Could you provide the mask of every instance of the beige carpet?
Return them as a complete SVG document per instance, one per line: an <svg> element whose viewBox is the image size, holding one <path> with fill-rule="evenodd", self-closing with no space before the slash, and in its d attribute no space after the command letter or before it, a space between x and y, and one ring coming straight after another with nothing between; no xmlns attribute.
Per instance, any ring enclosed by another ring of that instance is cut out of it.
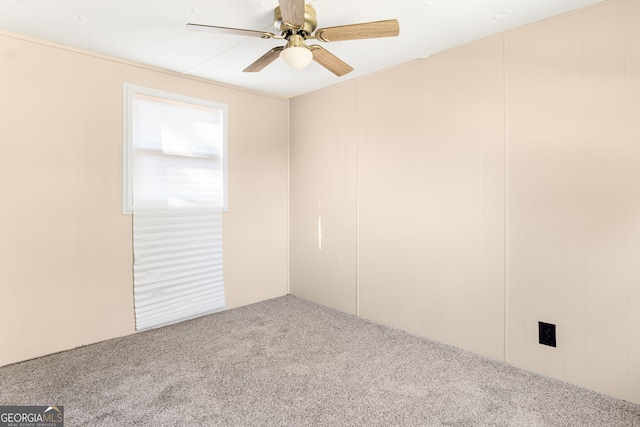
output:
<svg viewBox="0 0 640 427"><path fill-rule="evenodd" d="M66 426L308 426L581 426L640 426L640 406L520 370L473 354L376 324L292 297L288 296L150 331L0 368L0 405L64 405Z"/></svg>

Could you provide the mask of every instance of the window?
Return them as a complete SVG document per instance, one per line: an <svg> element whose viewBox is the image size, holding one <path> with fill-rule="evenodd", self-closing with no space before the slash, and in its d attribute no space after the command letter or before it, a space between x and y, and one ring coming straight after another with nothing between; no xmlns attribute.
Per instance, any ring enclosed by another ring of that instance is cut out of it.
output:
<svg viewBox="0 0 640 427"><path fill-rule="evenodd" d="M227 186L227 143L228 105L187 97L133 85L125 84L124 91L124 144L123 213L131 213L134 207L181 206L217 206L224 210L228 209Z"/></svg>
<svg viewBox="0 0 640 427"><path fill-rule="evenodd" d="M123 211L133 214L133 275L136 330L143 330L173 323L225 309L222 239L222 210L227 208L226 163L228 109L226 105L176 95L131 85L125 85L124 173Z"/></svg>

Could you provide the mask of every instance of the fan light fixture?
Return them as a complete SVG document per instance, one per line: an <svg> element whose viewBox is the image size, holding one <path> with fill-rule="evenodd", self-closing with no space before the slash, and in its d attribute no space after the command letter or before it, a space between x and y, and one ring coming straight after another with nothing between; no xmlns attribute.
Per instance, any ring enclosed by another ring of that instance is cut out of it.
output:
<svg viewBox="0 0 640 427"><path fill-rule="evenodd" d="M291 34L288 39L286 48L280 52L279 58L288 67L295 70L301 70L307 67L313 59L313 53L305 46L303 37L297 34Z"/></svg>
<svg viewBox="0 0 640 427"><path fill-rule="evenodd" d="M285 49L280 53L279 58L285 65L294 70L301 70L305 68L310 64L313 59L313 54L308 48L300 46L293 46Z"/></svg>

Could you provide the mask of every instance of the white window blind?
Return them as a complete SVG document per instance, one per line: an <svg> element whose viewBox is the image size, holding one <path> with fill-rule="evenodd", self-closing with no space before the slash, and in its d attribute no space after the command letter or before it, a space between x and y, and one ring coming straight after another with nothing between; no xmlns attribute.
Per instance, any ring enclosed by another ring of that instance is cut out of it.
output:
<svg viewBox="0 0 640 427"><path fill-rule="evenodd" d="M225 205L226 193L224 184L226 135L226 108L189 102L183 98L179 99L129 88L129 132L130 176L132 193L128 199L132 206L133 215L134 263L134 293L137 330L153 328L225 309L224 286L222 264L222 210Z"/></svg>
<svg viewBox="0 0 640 427"><path fill-rule="evenodd" d="M217 311L225 308L225 302L222 260L222 214L219 208L209 207L183 207L135 208L133 216L134 228L134 285L136 329L141 330L177 322Z"/></svg>

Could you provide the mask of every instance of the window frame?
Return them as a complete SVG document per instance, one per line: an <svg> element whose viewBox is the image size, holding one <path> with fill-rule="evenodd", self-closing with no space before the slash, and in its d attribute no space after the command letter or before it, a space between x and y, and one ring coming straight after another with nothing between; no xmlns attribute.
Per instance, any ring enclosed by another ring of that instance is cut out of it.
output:
<svg viewBox="0 0 640 427"><path fill-rule="evenodd" d="M223 130L222 153L222 184L223 198L222 211L228 211L228 133L229 105L208 100L173 93L128 83L124 83L123 88L123 214L132 214L134 209L133 200L133 156L133 99L136 94L144 95L203 107L216 109L222 111L222 126Z"/></svg>

